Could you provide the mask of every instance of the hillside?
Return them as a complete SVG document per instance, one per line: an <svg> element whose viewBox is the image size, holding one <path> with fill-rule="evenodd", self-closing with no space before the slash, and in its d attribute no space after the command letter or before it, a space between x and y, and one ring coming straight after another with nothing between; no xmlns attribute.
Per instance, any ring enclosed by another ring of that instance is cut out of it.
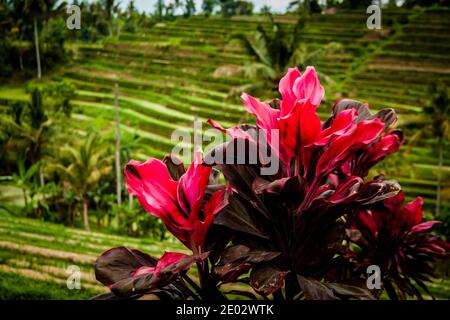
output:
<svg viewBox="0 0 450 320"><path fill-rule="evenodd" d="M133 156L143 161L151 156L161 158L173 148L171 133L178 128L192 133L192 122L196 117L203 122L205 128L209 128L205 121L211 117L225 126L232 126L241 122L254 121L246 113L242 105L226 98L232 88L244 85L249 81L232 71L252 60L233 38L234 33L252 33L260 22L267 27L267 21L257 17L235 17L231 19L192 17L158 24L144 32L135 34L122 32L118 38L111 38L100 44L73 44L70 48L74 53L74 61L46 79L66 79L75 84L77 91L71 123L79 135L83 135L92 127L112 135L114 116L114 84L118 82L121 129L122 135L137 135L141 138ZM389 107L399 112L399 125L414 121L428 101L427 87L433 80L440 79L450 86L450 11L443 10L411 11L383 11L383 31L377 34L366 29L366 12L343 11L336 15L314 15L307 25L300 40L310 48L317 48L331 41L342 44L342 50L328 55L315 64L316 69L330 76L334 83L325 84L326 98L319 110L322 119L328 115L335 100L345 97L368 102L373 110ZM0 294L0 299L33 298L86 298L106 290L94 280L92 265L98 255L110 247L125 245L159 256L163 250L180 250L179 245L78 230L44 222L10 216L0 210ZM407 143L399 154L390 158L372 174L393 172L409 197L424 196L427 213L431 213L435 206L437 168L436 141L424 136L413 144ZM22 85L0 86L0 115L11 100L28 99ZM82 272L82 290L73 293L65 288L66 268L73 263L81 267ZM450 281L443 280L431 285L432 292L441 298L450 298ZM448 147L444 152L443 182L448 186L450 174L450 152ZM296 23L295 17L280 16L275 19L290 28ZM0 201L14 200L14 194L0 194ZM30 291L24 285L30 277L37 280ZM406 136L408 143L416 132L407 130ZM448 210L450 203L444 200L442 206ZM225 76L220 70L230 71Z"/></svg>
<svg viewBox="0 0 450 320"><path fill-rule="evenodd" d="M88 299L97 294L109 291L95 280L93 265L97 256L109 248L123 245L131 248L138 249L155 256L160 256L164 250L181 252L185 251L178 243L166 241L162 242L146 239L138 239L82 230L32 219L20 218L8 215L0 210L0 299ZM439 299L450 299L450 280L437 280L429 285L430 291ZM81 290L71 290L67 289L68 268L75 265L80 268L80 277ZM428 299L428 295L423 295Z"/></svg>
<svg viewBox="0 0 450 320"><path fill-rule="evenodd" d="M20 218L8 215L0 210L0 300L9 299L88 299L99 293L108 292L108 289L96 280L94 274L94 264L97 257L105 251L113 247L122 246L140 250L159 257L164 250L181 252L185 250L177 243L167 241L163 242L146 239L139 239L86 231L31 219ZM67 285L67 279L70 273L67 269L71 266L76 266L80 268L80 290L68 290ZM28 280L32 278L32 283Z"/></svg>
<svg viewBox="0 0 450 320"><path fill-rule="evenodd" d="M113 85L118 82L120 90L119 104L122 134L136 134L141 137L139 150L135 150L135 157L145 160L148 156L161 157L172 149L171 133L177 128L192 132L192 120L196 117L203 121L210 117L230 126L239 122L251 121L241 105L227 102L226 97L231 89L249 82L239 76L217 76L217 69L224 66L229 69L245 64L250 59L244 50L232 38L234 33L251 33L259 23L268 26L264 18L238 17L232 19L192 17L159 24L139 34L122 33L118 39L108 40L102 45L76 45L76 57L72 64L52 78L71 80L77 87L77 96L74 102L73 125L82 132L91 127L110 128L114 118L113 103ZM368 31L365 25L366 13L345 11L337 15L315 15L307 25L300 41L313 49L331 41L341 43L343 49L324 58L316 63L316 68L333 79L334 85L326 84L327 99L319 111L323 118L327 115L334 100L344 96L368 102L374 110L392 106L400 115L400 123L411 120L427 102L427 85L439 78L450 84L449 27L450 11L397 11L383 12L384 29L381 36ZM402 149L408 154L391 163L402 162L399 179L410 197L421 195L426 198L426 204L430 209L434 206L437 159L433 140L423 140ZM0 91L0 101L25 98L23 90L8 87ZM450 174L450 153L446 150L444 154L444 175ZM291 27L295 22L295 17L281 16L276 20ZM415 133L407 132L410 137Z"/></svg>

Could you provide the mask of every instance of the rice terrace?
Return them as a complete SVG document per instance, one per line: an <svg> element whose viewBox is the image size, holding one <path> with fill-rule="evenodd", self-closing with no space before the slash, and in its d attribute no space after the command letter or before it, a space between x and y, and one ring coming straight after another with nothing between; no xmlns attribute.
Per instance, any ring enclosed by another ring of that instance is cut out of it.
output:
<svg viewBox="0 0 450 320"><path fill-rule="evenodd" d="M0 0L0 300L160 299L165 300L267 300L450 299L450 3L446 0L425 1L315 0L304 1L238 0L160 0L146 1L84 0L80 1ZM218 155L225 155L230 162L218 162ZM275 163L274 172L263 171Z"/></svg>

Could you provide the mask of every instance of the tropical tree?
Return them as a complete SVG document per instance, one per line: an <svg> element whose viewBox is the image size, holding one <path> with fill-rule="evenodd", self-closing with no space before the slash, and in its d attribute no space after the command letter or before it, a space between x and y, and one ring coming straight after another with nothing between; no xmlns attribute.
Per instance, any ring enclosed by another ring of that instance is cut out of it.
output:
<svg viewBox="0 0 450 320"><path fill-rule="evenodd" d="M371 0L344 0L340 5L345 8L355 9L358 8L366 8L371 5L373 1Z"/></svg>
<svg viewBox="0 0 450 320"><path fill-rule="evenodd" d="M438 155L437 189L436 200L436 205L435 212L436 216L440 215L442 183L442 172L445 144L450 138L450 100L445 83L441 81L436 81L431 84L428 90L429 101L420 115L405 120L403 126L412 130L416 133L411 137L409 144L411 148L421 138L431 134L436 140Z"/></svg>
<svg viewBox="0 0 450 320"><path fill-rule="evenodd" d="M309 65L314 65L321 57L330 52L340 50L340 45L336 43L330 43L318 49L313 50L305 45L300 43L300 37L306 21L306 17L303 14L299 19L292 32L288 30L279 23L274 22L273 16L269 14L269 24L268 31L262 25L258 25L257 29L255 34L250 36L243 34L236 35L254 61L247 64L242 68L244 76L252 80L251 84L233 88L230 94L233 95L238 92L265 89L270 85L272 89L276 88L279 81L289 66L296 66L300 69L305 69ZM332 81L328 76L318 71L319 76L325 81Z"/></svg>
<svg viewBox="0 0 450 320"><path fill-rule="evenodd" d="M443 153L445 142L450 138L450 100L445 83L443 82L434 82L430 87L429 92L431 99L429 105L424 108L425 117L428 121L428 128L437 139L438 153L438 169L437 184L436 207L436 215L440 215L441 195L441 187L443 160ZM426 130L424 127L420 130Z"/></svg>
<svg viewBox="0 0 450 320"><path fill-rule="evenodd" d="M17 172L12 175L12 180L18 188L20 188L22 192L24 203L24 207L27 212L28 210L28 192L31 187L32 183L31 183L33 178L37 172L39 168L39 163L35 163L27 169L25 165L25 161L22 157L17 164L18 168Z"/></svg>
<svg viewBox="0 0 450 320"><path fill-rule="evenodd" d="M37 76L40 80L42 76L40 51L39 36L40 31L39 28L39 24L41 21L46 22L52 16L61 11L64 6L65 6L65 2L61 2L58 0L15 0L19 3L24 2L23 7L23 14L30 17L33 22L33 26L35 47L37 68Z"/></svg>
<svg viewBox="0 0 450 320"><path fill-rule="evenodd" d="M260 10L260 14L265 15L267 15L271 14L272 9L269 5L265 5L263 6L262 6Z"/></svg>
<svg viewBox="0 0 450 320"><path fill-rule="evenodd" d="M127 8L126 13L130 16L138 12L137 11L137 10L135 6L134 0L131 0L128 5Z"/></svg>
<svg viewBox="0 0 450 320"><path fill-rule="evenodd" d="M136 8L133 0L131 1L130 1L127 7L125 14L125 21L124 30L127 32L135 32L137 28L137 24L136 21L138 18L139 14Z"/></svg>
<svg viewBox="0 0 450 320"><path fill-rule="evenodd" d="M106 18L108 22L109 34L111 37L112 35L112 24L113 14L118 11L119 6L119 2L116 2L116 0L102 0L102 4L106 14Z"/></svg>
<svg viewBox="0 0 450 320"><path fill-rule="evenodd" d="M184 15L185 17L189 17L195 14L196 10L195 4L194 0L186 0L185 5Z"/></svg>
<svg viewBox="0 0 450 320"><path fill-rule="evenodd" d="M81 2L80 7L82 14L82 18L83 28L80 30L72 34L82 40L86 41L90 41L94 42L103 36L109 36L111 27L109 20L106 19L104 7L102 3L98 2L94 2L90 3L86 2Z"/></svg>
<svg viewBox="0 0 450 320"><path fill-rule="evenodd" d="M181 0L174 0L173 3L173 7L175 11L179 9L183 6L183 4Z"/></svg>
<svg viewBox="0 0 450 320"><path fill-rule="evenodd" d="M235 14L238 15L251 15L253 12L253 3L249 1L239 0L237 1L235 1Z"/></svg>
<svg viewBox="0 0 450 320"><path fill-rule="evenodd" d="M202 10L205 16L208 17L213 13L214 9L218 4L218 0L203 0L202 5Z"/></svg>
<svg viewBox="0 0 450 320"><path fill-rule="evenodd" d="M221 9L221 13L223 17L229 17L234 15L235 13L235 1L233 0L219 0L220 5Z"/></svg>
<svg viewBox="0 0 450 320"><path fill-rule="evenodd" d="M0 123L2 126L4 140L1 147L6 149L8 155L17 154L23 155L26 167L28 167L40 161L45 153L45 149L52 133L52 120L48 118L44 106L41 90L38 88L34 88L31 93L31 102L22 101L18 101L11 103L9 113L11 117L1 117ZM43 184L41 174L41 185Z"/></svg>
<svg viewBox="0 0 450 320"><path fill-rule="evenodd" d="M253 11L253 3L249 1L241 0L219 0L220 8L221 13L223 17L230 17L234 15L251 15Z"/></svg>
<svg viewBox="0 0 450 320"><path fill-rule="evenodd" d="M41 67L40 52L39 39L38 20L43 17L46 9L44 0L25 0L24 14L32 16L34 34L35 48L37 68L37 75L38 79L41 79L42 75Z"/></svg>
<svg viewBox="0 0 450 320"><path fill-rule="evenodd" d="M54 110L58 112L62 111L66 117L70 118L72 110L72 106L71 101L75 96L75 86L69 81L64 80L60 81L54 81L48 82L42 91L45 97L46 96L50 99L49 103Z"/></svg>
<svg viewBox="0 0 450 320"><path fill-rule="evenodd" d="M164 17L164 15L165 5L164 0L157 0L156 4L155 5L155 10L153 14L157 20L158 21L162 21Z"/></svg>
<svg viewBox="0 0 450 320"><path fill-rule="evenodd" d="M90 230L88 213L89 207L89 192L95 188L100 180L112 171L112 162L113 156L108 154L108 149L102 146L102 142L98 134L94 132L90 132L82 143L78 145L66 146L62 148L60 158L57 163L48 165L47 170L53 172L60 174L62 181L78 195L82 203L83 209L83 222L85 229Z"/></svg>
<svg viewBox="0 0 450 320"><path fill-rule="evenodd" d="M305 11L308 13L319 13L321 12L321 8L317 0L294 0L293 2L292 0L288 6L288 10L296 9L296 11L300 12Z"/></svg>
<svg viewBox="0 0 450 320"><path fill-rule="evenodd" d="M416 6L425 7L429 7L434 5L443 6L447 6L447 8L450 4L450 2L449 2L445 0L405 0L402 5L403 7L408 8L412 8Z"/></svg>
<svg viewBox="0 0 450 320"><path fill-rule="evenodd" d="M0 11L7 14L6 18L2 15L1 19L2 23L2 29L5 33L7 30L8 23L10 25L17 35L19 50L19 67L22 72L24 70L23 57L23 45L22 41L25 34L27 23L27 17L24 13L24 1L10 0L8 1L4 1L4 3L0 4L1 8ZM6 34L0 35L4 39L6 39ZM6 50L2 50L6 56Z"/></svg>

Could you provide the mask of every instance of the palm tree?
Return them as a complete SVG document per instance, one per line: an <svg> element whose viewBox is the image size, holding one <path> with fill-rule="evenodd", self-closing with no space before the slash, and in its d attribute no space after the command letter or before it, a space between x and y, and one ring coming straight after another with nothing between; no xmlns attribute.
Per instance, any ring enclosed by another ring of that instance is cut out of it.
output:
<svg viewBox="0 0 450 320"><path fill-rule="evenodd" d="M109 30L109 34L111 37L113 33L112 30L112 24L113 14L118 11L119 5L121 3L114 1L116 0L102 0L102 2L104 9L106 13L106 17L108 22Z"/></svg>
<svg viewBox="0 0 450 320"><path fill-rule="evenodd" d="M30 127L22 133L22 137L28 142L26 152L31 164L38 162L43 157L43 149L45 146L50 135L46 135L50 128L51 123L46 114L44 108L41 90L37 88L34 88L31 94L31 102L29 105L29 115ZM40 182L41 188L44 184L44 178L42 169L40 166L39 171Z"/></svg>
<svg viewBox="0 0 450 320"><path fill-rule="evenodd" d="M42 19L47 9L45 0L25 0L24 7L24 14L32 17L33 23L34 36L35 46L36 57L37 69L37 75L38 79L41 79L42 75L41 67L40 52L39 39L38 20Z"/></svg>
<svg viewBox="0 0 450 320"><path fill-rule="evenodd" d="M288 6L288 10L290 10L296 8L296 11L300 13L319 13L321 12L321 8L317 0L295 0L290 2Z"/></svg>
<svg viewBox="0 0 450 320"><path fill-rule="evenodd" d="M430 85L428 92L430 99L428 103L423 109L422 114L416 117L411 117L409 121L404 122L403 126L413 128L417 130L416 132L410 140L410 145L414 144L421 137L431 133L435 137L437 142L438 156L437 192L436 197L436 216L440 215L442 181L443 153L446 141L450 139L450 100L445 82L437 81Z"/></svg>
<svg viewBox="0 0 450 320"><path fill-rule="evenodd" d="M48 170L58 172L61 176L62 180L72 188L74 192L78 194L83 206L83 223L86 230L90 230L88 212L89 200L88 193L97 185L100 180L112 170L111 164L113 157L106 153L107 149L103 146L98 134L90 132L82 143L77 146L66 146L62 149L61 160L62 163L52 164L47 167Z"/></svg>
<svg viewBox="0 0 450 320"><path fill-rule="evenodd" d="M35 175L39 167L39 163L35 163L26 169L25 165L25 161L22 157L18 162L18 171L12 175L12 179L16 186L21 189L23 195L24 203L24 207L27 212L28 210L28 196L27 192L30 188L31 180Z"/></svg>
<svg viewBox="0 0 450 320"><path fill-rule="evenodd" d="M443 82L435 82L430 86L429 93L431 97L431 103L424 108L425 117L429 118L429 129L432 130L433 134L437 139L438 153L438 172L437 181L436 216L440 216L441 188L443 160L443 153L445 141L449 139L450 133L450 101L445 83Z"/></svg>
<svg viewBox="0 0 450 320"><path fill-rule="evenodd" d="M53 15L61 11L64 6L65 6L65 2L60 3L60 0L14 0L19 4L23 1L23 15L28 16L32 19L33 23L34 36L36 57L37 65L37 75L40 80L42 76L41 63L40 51L39 36L39 30L38 21L46 21Z"/></svg>
<svg viewBox="0 0 450 320"><path fill-rule="evenodd" d="M240 34L236 35L246 49L249 55L253 57L255 62L247 63L242 69L244 76L252 80L252 84L232 89L232 94L245 90L266 89L268 83L275 90L281 77L284 75L288 67L296 66L304 70L308 65L312 65L323 56L332 51L340 50L340 45L336 43L331 43L315 50L308 48L300 43L300 37L306 22L306 15L301 15L291 34L280 24L275 22L271 14L268 14L269 20L269 33L262 25L258 25L255 35L251 36ZM319 77L326 81L332 81L329 77L322 73L318 72Z"/></svg>
<svg viewBox="0 0 450 320"><path fill-rule="evenodd" d="M160 22L163 20L164 16L164 10L166 7L164 1L165 0L157 0L157 1L155 5L155 10L153 14L158 22Z"/></svg>
<svg viewBox="0 0 450 320"><path fill-rule="evenodd" d="M21 102L17 101L11 104L11 112L12 117L0 117L0 123L4 132L8 133L9 138L7 142L9 150L14 150L24 155L25 166L30 166L40 161L45 153L45 149L52 134L52 120L49 120L44 109L41 90L35 87L31 93L31 102ZM41 173L41 187L43 178Z"/></svg>
<svg viewBox="0 0 450 320"><path fill-rule="evenodd" d="M17 1L19 0L9 0L2 4L7 9L9 21L10 24L14 26L18 31L19 37L18 35L19 51L19 66L21 71L25 70L24 69L23 62L23 50L24 46L22 42L23 38L25 34L25 29L27 25L27 18L24 14L24 6L25 2L23 0ZM5 20L5 17L1 17L3 24L9 23Z"/></svg>
<svg viewBox="0 0 450 320"><path fill-rule="evenodd" d="M189 17L195 14L196 9L194 0L186 0L185 2L185 6L184 15L185 17Z"/></svg>
<svg viewBox="0 0 450 320"><path fill-rule="evenodd" d="M203 0L202 5L202 10L205 16L208 17L213 13L214 9L218 4L218 0Z"/></svg>

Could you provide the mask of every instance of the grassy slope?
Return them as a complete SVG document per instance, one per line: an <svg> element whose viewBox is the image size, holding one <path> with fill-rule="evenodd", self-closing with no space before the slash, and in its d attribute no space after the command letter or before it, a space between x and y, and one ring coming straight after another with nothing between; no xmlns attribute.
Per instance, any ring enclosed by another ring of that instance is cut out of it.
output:
<svg viewBox="0 0 450 320"><path fill-rule="evenodd" d="M245 84L246 80L237 75L217 76L215 69L222 66L238 66L250 61L244 50L232 40L232 35L238 32L251 33L259 21L267 28L267 21L254 17L236 17L231 24L227 19L193 17L157 25L138 34L122 33L119 39L110 39L103 45L80 45L77 58L72 65L52 77L72 80L78 89L78 95L74 102L74 125L81 133L91 127L106 130L104 134L112 134L111 123L114 118L112 89L115 82L119 83L122 128L124 132L141 136L142 141L134 156L142 160L149 156L160 157L171 150L174 144L169 138L175 127L192 133L192 120L196 115L203 123L209 116L226 126L253 120L240 105L226 102L226 96L231 88ZM315 15L307 24L301 42L315 48L334 40L342 44L342 51L333 53L316 62L316 69L332 77L334 85L326 84L327 99L319 109L322 118L328 114L332 103L342 95L369 102L374 110L389 107L395 108L400 115L400 123L411 120L427 101L426 89L431 79L440 78L450 84L449 53L450 34L445 31L449 28L450 15L448 11L395 11L383 10L384 37L371 36L366 27L367 15L363 12L343 11L335 15ZM396 163L402 163L395 175L403 180L404 189L411 198L423 194L427 209L433 209L436 186L428 184L436 180L436 154L433 140L423 139L411 148L404 147L402 153L374 171L390 174L389 167ZM7 100L27 99L21 88L0 88L0 105ZM450 152L446 151L444 155L445 162L444 181L450 176ZM295 17L284 16L276 18L289 28L293 27ZM415 133L407 131L407 138ZM204 128L210 128L205 122Z"/></svg>
<svg viewBox="0 0 450 320"><path fill-rule="evenodd" d="M227 65L242 65L249 60L242 48L232 43L230 35L235 32L251 32L257 25L256 19L237 17L232 23L223 19L204 20L194 17L164 24L137 34L122 34L120 39L111 39L101 46L84 45L79 48L77 59L67 70L52 77L56 79L70 79L78 89L72 124L82 133L92 126L102 130L108 129L114 116L112 105L112 89L115 82L119 83L122 127L125 132L136 133L142 137L142 145L134 155L141 160L148 156L160 157L171 149L170 134L175 126L190 131L190 121L196 115L201 121L211 117L227 126L250 119L240 106L224 101L228 91L235 86L245 84L245 80L237 76L217 77L213 74L217 67ZM448 30L449 12L406 13L399 12L383 12L383 21L392 20L394 26L385 28L396 30L384 39L372 39L366 36L365 13L347 12L332 16L314 16L302 36L304 43L316 47L331 41L338 41L344 45L343 52L332 54L317 62L316 68L332 77L337 82L335 86L326 85L327 99L319 110L322 115L328 113L332 102L340 96L337 92L341 92L350 97L370 102L373 108L394 107L400 114L400 121L415 115L426 102L426 87L431 79L440 78L450 84L450 72L448 66L450 34L442 31ZM10 288L25 283L27 277L40 278L32 292L47 291L51 286L57 293L51 297L70 298L90 296L91 292L68 293L65 287L65 269L72 262L78 263L86 274L88 289L97 292L103 290L92 277L92 262L95 256L110 247L125 244L159 256L162 247L172 250L179 249L173 244L87 233L83 231L25 219L10 218L2 214L0 218L0 292L11 292L10 297L26 295L20 289L16 292ZM402 171L396 173L409 196L424 195L428 208L432 208L435 194L436 158L432 141L424 140L416 146L403 152L408 158L396 157L393 162L401 162ZM28 99L21 87L2 87L0 91L0 105L4 105L7 100ZM449 282L432 285L440 297L449 297ZM281 22L291 26L295 19L280 16ZM389 171L390 162L384 167L378 167L377 172ZM60 252L72 252L80 256L61 256ZM53 249L44 255L39 248ZM450 162L446 160L446 172L450 171ZM446 150L444 158L449 159L450 153ZM439 47L435 42L440 39Z"/></svg>
<svg viewBox="0 0 450 320"><path fill-rule="evenodd" d="M169 241L159 242L148 239L139 239L86 231L31 219L22 218L11 216L0 210L0 298L11 299L85 299L108 290L95 280L93 265L97 256L111 247L122 246L138 249L155 256L161 256L164 250L171 251L186 252L178 243ZM79 267L81 272L81 290L68 290L66 283L68 275L66 271L71 264Z"/></svg>
<svg viewBox="0 0 450 320"><path fill-rule="evenodd" d="M107 292L107 289L96 281L94 276L93 267L96 257L109 248L122 245L131 248L135 248L155 256L160 256L164 250L171 251L186 252L178 243L170 241L159 242L148 239L137 239L94 232L87 232L82 230L30 219L15 217L0 211L0 299L87 299L97 294ZM431 293L440 299L450 299L450 280L438 279L429 285ZM79 266L81 273L81 290L68 290L67 285L67 268L74 265ZM244 289L240 287L232 287L236 289ZM432 297L425 295L426 299Z"/></svg>

